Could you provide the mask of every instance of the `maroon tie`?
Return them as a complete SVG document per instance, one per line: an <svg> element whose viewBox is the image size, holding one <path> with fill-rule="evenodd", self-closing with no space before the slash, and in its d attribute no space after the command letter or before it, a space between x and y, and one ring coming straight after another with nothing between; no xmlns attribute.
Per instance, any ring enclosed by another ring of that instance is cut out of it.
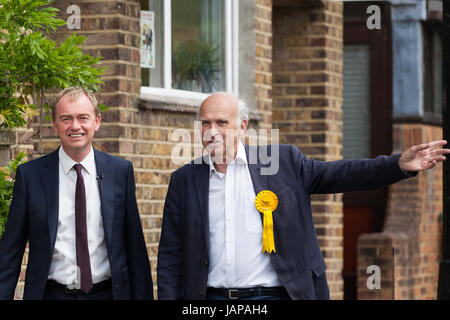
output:
<svg viewBox="0 0 450 320"><path fill-rule="evenodd" d="M76 252L77 264L80 270L80 276L81 288L83 292L88 293L91 289L93 285L92 280L90 261L88 244L86 220L86 196L84 180L81 172L82 164L75 164L74 167L77 173L77 177L75 197L75 214L76 236Z"/></svg>

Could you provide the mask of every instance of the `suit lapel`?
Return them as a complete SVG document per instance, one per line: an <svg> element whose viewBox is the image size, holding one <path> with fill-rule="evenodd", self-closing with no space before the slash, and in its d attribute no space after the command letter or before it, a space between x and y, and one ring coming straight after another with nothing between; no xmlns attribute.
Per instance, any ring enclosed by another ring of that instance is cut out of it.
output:
<svg viewBox="0 0 450 320"><path fill-rule="evenodd" d="M106 240L108 248L110 248L111 243L112 227L113 223L114 203L113 191L114 181L114 172L112 168L108 165L109 159L102 153L94 149L95 160L97 173L97 180L98 184L101 203L101 211L105 235Z"/></svg>
<svg viewBox="0 0 450 320"><path fill-rule="evenodd" d="M48 224L51 248L52 253L54 248L56 237L58 220L59 202L59 155L58 157L59 148L53 152L46 157L44 161L44 166L41 172L41 180L44 192L47 208Z"/></svg>
<svg viewBox="0 0 450 320"><path fill-rule="evenodd" d="M253 185L254 187L255 195L258 195L261 191L269 189L267 181L267 175L261 175L261 167L264 166L260 163L258 154L259 148L257 147L251 147L245 144L245 150L246 150L248 166ZM258 211L260 215L262 225L264 222L264 218L262 213ZM252 157L248 157L250 152L254 153Z"/></svg>
<svg viewBox="0 0 450 320"><path fill-rule="evenodd" d="M200 212L200 219L201 219L203 235L207 252L209 252L209 195L209 165L203 162L200 164L192 164L194 171L194 183L197 193L198 200Z"/></svg>

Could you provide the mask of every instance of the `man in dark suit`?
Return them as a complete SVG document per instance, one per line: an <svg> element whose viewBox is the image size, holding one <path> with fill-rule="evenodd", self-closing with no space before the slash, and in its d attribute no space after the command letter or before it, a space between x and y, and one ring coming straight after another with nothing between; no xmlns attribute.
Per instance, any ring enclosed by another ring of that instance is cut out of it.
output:
<svg viewBox="0 0 450 320"><path fill-rule="evenodd" d="M199 115L202 126L203 142L207 155L180 168L172 174L164 208L162 232L159 247L157 274L159 299L329 299L329 291L325 273L325 263L319 247L311 212L310 195L318 193L337 193L360 190L373 190L414 175L419 171L434 167L437 162L445 160L445 154L450 153L450 149L438 149L447 141L439 141L412 147L402 153L389 156L380 156L374 159L361 159L326 162L309 159L294 146L288 145L261 147L250 147L242 144L239 139L246 129L248 120L246 107L230 94L218 93L210 96L201 105Z"/></svg>
<svg viewBox="0 0 450 320"><path fill-rule="evenodd" d="M13 196L5 231L0 242L0 299L12 299L20 272L24 250L28 240L29 250L23 299L80 300L140 299L153 299L153 289L148 256L135 196L135 185L133 169L131 162L105 154L92 148L94 133L99 129L101 120L95 96L82 88L70 87L57 94L52 110L53 126L61 141L61 147L47 155L19 166L17 170Z"/></svg>

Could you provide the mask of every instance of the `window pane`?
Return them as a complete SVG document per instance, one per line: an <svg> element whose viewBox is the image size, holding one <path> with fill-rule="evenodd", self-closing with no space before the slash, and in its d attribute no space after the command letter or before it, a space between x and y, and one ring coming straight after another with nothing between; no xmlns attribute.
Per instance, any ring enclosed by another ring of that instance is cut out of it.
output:
<svg viewBox="0 0 450 320"><path fill-rule="evenodd" d="M150 19L141 13L141 68L142 86L148 86L162 88L164 81L164 60L163 56L164 48L164 25L163 2L162 0L141 0L141 10L153 12L153 22L149 21Z"/></svg>
<svg viewBox="0 0 450 320"><path fill-rule="evenodd" d="M423 85L424 89L423 102L424 112L429 114L433 114L434 104L434 94L433 90L434 84L433 73L433 67L434 67L432 59L433 55L433 42L432 31L428 28L424 27L422 32L423 36Z"/></svg>
<svg viewBox="0 0 450 320"><path fill-rule="evenodd" d="M370 47L367 45L345 45L344 50L343 81L344 79L343 98L343 159L364 158L368 158L371 156L370 151L370 88Z"/></svg>
<svg viewBox="0 0 450 320"><path fill-rule="evenodd" d="M434 104L434 111L436 115L441 116L442 112L443 96L443 59L442 54L443 56L442 43L443 39L439 32L435 32L434 35L434 42L433 40L434 46L433 54L434 68L434 97L435 95Z"/></svg>
<svg viewBox="0 0 450 320"><path fill-rule="evenodd" d="M172 2L172 85L173 89L179 89L207 93L218 91L224 91L226 87L225 76L225 37L224 0L177 0Z"/></svg>

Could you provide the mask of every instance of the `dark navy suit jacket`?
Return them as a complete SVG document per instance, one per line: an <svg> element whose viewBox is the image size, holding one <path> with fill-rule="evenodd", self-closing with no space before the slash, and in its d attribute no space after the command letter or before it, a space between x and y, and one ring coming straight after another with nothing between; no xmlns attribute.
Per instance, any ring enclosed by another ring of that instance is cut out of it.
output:
<svg viewBox="0 0 450 320"><path fill-rule="evenodd" d="M16 181L6 229L0 244L0 299L12 299L20 272L23 255L27 240L29 241L29 253L23 299L42 299L44 293L52 258L56 237L58 221L58 204L59 168L58 149L50 154L19 166L16 175ZM112 278L113 299L153 299L153 288L149 261L135 196L135 185L133 169L131 162L94 150L96 166L100 190L101 208L106 243Z"/></svg>
<svg viewBox="0 0 450 320"><path fill-rule="evenodd" d="M361 190L374 190L408 177L398 166L399 154L388 156L380 156L374 159L361 159L326 162L309 159L295 147L290 145L279 145L279 171L274 175L262 175L261 170L264 166L259 162L248 165L256 195L263 190L271 190L278 196L279 204L273 215L276 253L270 253L271 263L280 280L292 299L329 299L329 291L325 273L325 263L320 250L314 226L310 202L310 195L320 193L337 193ZM159 246L157 276L159 299L184 299L197 300L204 299L207 285L209 258L208 202L209 188L209 165L205 163L197 164L193 161L177 170L171 176L164 209L162 232ZM250 152L255 152L255 147L245 146L248 160ZM261 154L270 153L271 147Z"/></svg>

